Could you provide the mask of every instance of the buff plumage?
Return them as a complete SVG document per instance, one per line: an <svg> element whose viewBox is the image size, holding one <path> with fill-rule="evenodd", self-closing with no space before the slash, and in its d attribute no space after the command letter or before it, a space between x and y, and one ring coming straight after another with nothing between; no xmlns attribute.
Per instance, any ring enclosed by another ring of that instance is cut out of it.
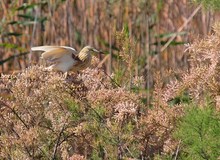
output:
<svg viewBox="0 0 220 160"><path fill-rule="evenodd" d="M49 70L53 70L65 72L72 71L78 71L82 70L86 68L90 65L92 57L91 53L94 52L100 53L97 50L90 46L87 46L82 49L78 54L75 49L70 47L64 46L40 46L38 47L31 47L32 51L44 51L42 54L42 58L46 60L52 64L48 67Z"/></svg>

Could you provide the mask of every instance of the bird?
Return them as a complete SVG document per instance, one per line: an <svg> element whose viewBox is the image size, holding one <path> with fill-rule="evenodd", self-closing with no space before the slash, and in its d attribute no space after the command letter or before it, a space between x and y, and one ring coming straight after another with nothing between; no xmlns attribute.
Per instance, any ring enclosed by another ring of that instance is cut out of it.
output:
<svg viewBox="0 0 220 160"><path fill-rule="evenodd" d="M91 63L92 57L92 52L101 53L103 52L97 50L94 48L90 46L85 46L78 54L77 52L74 48L66 46L38 46L36 47L32 47L31 50L34 51L44 51L41 56L41 58L51 63L52 64L48 67L46 68L50 71L60 71L67 74L68 71L78 72L88 67Z"/></svg>

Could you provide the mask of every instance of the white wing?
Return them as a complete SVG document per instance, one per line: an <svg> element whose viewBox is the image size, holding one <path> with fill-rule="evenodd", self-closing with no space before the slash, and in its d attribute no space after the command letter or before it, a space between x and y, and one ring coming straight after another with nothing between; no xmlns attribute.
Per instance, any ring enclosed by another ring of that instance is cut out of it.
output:
<svg viewBox="0 0 220 160"><path fill-rule="evenodd" d="M65 72L72 68L76 62L77 61L73 58L76 57L76 50L73 48L65 46L40 46L36 47L32 47L31 50L34 51L45 51L42 54L42 58L49 61L53 63L53 69L59 70Z"/></svg>
<svg viewBox="0 0 220 160"><path fill-rule="evenodd" d="M73 53L73 57L75 54L76 56L76 50L73 48L65 46L39 46L37 47L32 47L31 50L34 51L45 51L42 54L42 58L50 61L55 61L61 58L65 55L67 55L72 56Z"/></svg>
<svg viewBox="0 0 220 160"><path fill-rule="evenodd" d="M46 51L44 52L49 51L59 48L64 48L73 52L77 52L76 51L74 48L66 46L38 46L36 47L32 47L31 50L34 51Z"/></svg>

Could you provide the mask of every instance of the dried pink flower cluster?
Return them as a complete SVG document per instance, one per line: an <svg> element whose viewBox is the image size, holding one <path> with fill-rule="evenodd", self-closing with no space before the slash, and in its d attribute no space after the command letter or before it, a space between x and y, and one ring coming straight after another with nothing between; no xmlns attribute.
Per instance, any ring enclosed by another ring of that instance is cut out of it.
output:
<svg viewBox="0 0 220 160"><path fill-rule="evenodd" d="M134 117L136 115L137 111L137 107L135 103L131 102L130 103L127 101L119 103L115 106L114 105L114 109L116 113L115 116L116 121L122 121L126 118L124 117L128 118L129 116Z"/></svg>
<svg viewBox="0 0 220 160"><path fill-rule="evenodd" d="M149 130L149 135L155 135L150 137L150 139L156 138L152 141L156 144L162 144L161 149L165 152L172 152L177 147L178 143L169 136L175 128L176 120L184 114L184 103L180 101L177 103L170 103L177 98L181 97L184 93L188 93L188 98L192 100L193 103L204 104L208 98L214 102L215 102L216 110L219 111L220 109L219 91L220 89L219 76L220 52L220 24L218 23L213 27L215 34L210 35L202 39L198 39L192 44L187 46L186 50L189 54L190 69L187 71L183 71L179 78L170 80L168 84L164 84L162 80L158 75L156 78L156 83L154 91L153 104L154 109L148 112L149 116L143 120L148 127L145 128L153 128ZM166 135L168 140L160 142L161 139L158 137L162 137Z"/></svg>
<svg viewBox="0 0 220 160"><path fill-rule="evenodd" d="M220 48L220 44L219 31L220 25L217 23L213 28L215 33L201 40L196 40L193 44L188 46L188 50L190 54L190 61L191 67L189 73L184 76L183 79L186 83L187 81L191 81L189 89L192 96L195 100L203 102L205 97L204 94L218 95L219 87L220 89L219 82L219 75L218 77L219 69L220 56L219 52Z"/></svg>
<svg viewBox="0 0 220 160"><path fill-rule="evenodd" d="M20 159L35 159L39 156L50 158L56 157L64 159L73 158L75 153L82 154L86 157L91 154L93 133L88 132L87 128L90 122L83 122L83 116L87 116L91 109L96 110L97 106L103 106L106 111L106 116L102 119L114 117L123 121L123 116L128 115L132 118L133 114L137 112L136 110L140 103L138 96L122 88L115 87L114 83L111 78L107 76L101 69L95 68L89 68L77 75L75 74L71 75L65 80L62 74L53 72L48 72L41 66L34 66L27 69L18 75L10 76L2 75L0 83L1 97L0 101L1 111L0 125L1 129L0 144L0 158L15 158L20 157ZM73 117L74 112L78 112L82 116L82 120L75 121ZM80 106L76 111L71 111L71 106L75 107ZM81 156L75 155L80 159L84 158ZM91 141L87 144L85 141Z"/></svg>
<svg viewBox="0 0 220 160"><path fill-rule="evenodd" d="M219 35L220 25L217 23L213 28L215 33L202 39L197 39L194 43L185 45L187 46L186 52L188 52L189 56L190 69L187 71L183 71L178 79L173 79L167 84L163 88L161 83L159 87L156 86L155 93L160 95L158 96L163 99L159 99L160 103L164 106L168 105L167 102L168 102L176 97L181 95L183 92L187 91L192 99L198 102L202 103L207 96L217 96L220 88L219 80L220 80L218 75L219 71L220 57L220 40ZM159 91L157 91L157 88L162 89Z"/></svg>

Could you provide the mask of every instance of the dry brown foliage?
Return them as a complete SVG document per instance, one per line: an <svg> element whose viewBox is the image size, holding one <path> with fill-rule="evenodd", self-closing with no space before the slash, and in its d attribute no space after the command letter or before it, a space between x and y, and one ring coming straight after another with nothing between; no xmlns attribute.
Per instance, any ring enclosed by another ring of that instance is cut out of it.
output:
<svg viewBox="0 0 220 160"><path fill-rule="evenodd" d="M104 159L125 158L144 158L149 159L155 157L156 154L173 154L179 144L172 137L172 133L175 128L177 119L184 114L184 101L176 103L171 102L185 93L189 93L189 97L199 103L204 102L206 95L211 96L216 102L216 108L219 109L219 80L218 76L219 52L219 26L217 23L214 27L215 34L206 37L196 41L192 44L187 46L187 50L189 54L191 69L183 72L181 77L174 79L167 78L167 84L160 78L160 74L156 75L155 82L156 82L153 96L152 107L146 105L141 101L145 95L140 92L133 92L125 87L121 87L109 76L100 68L95 68L99 62L96 58L93 61L92 68L88 68L79 74L70 74L66 80L60 73L46 71L43 66L32 66L18 74L6 75L1 75L0 86L0 105L1 109L0 118L0 126L1 130L0 143L0 158L41 159L39 158L48 159L54 158L65 159L84 159L100 157Z"/></svg>
<svg viewBox="0 0 220 160"><path fill-rule="evenodd" d="M215 99L218 99L220 87L219 89L219 65L220 57L219 53L220 47L219 43L220 41L219 37L220 33L220 26L217 22L213 27L214 33L204 38L197 38L194 43L186 45L186 50L185 52L189 54L189 59L190 69L186 71L182 72L181 77L178 79L171 80L167 86L162 94L165 101L171 100L177 96L182 94L185 91L187 91L192 99L198 103L202 104L206 99L208 95Z"/></svg>
<svg viewBox="0 0 220 160"><path fill-rule="evenodd" d="M169 140L173 122L166 113L167 112L155 106L155 109L151 110L141 102L142 96L127 89L117 86L112 79L105 74L102 69L94 68L89 68L83 71L79 74L71 74L66 80L61 73L50 72L46 71L43 66L33 66L16 75L2 75L0 83L1 95L0 103L1 107L0 122L1 127L0 146L0 158L39 159L41 158L46 159L56 158L63 159L70 159L77 158L79 159L95 157L110 158L133 158L137 157L148 158L153 157L155 153L163 152L165 142Z"/></svg>

